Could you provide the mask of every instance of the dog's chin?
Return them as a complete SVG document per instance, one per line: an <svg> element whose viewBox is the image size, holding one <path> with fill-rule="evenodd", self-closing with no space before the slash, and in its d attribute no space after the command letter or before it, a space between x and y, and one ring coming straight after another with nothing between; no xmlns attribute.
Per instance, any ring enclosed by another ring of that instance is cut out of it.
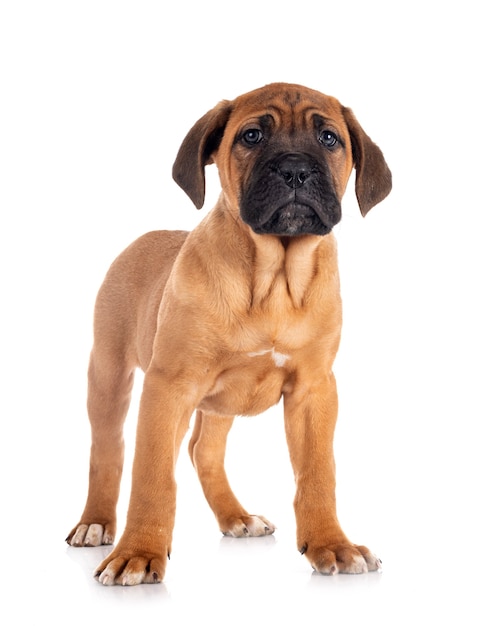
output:
<svg viewBox="0 0 477 626"><path fill-rule="evenodd" d="M325 223L313 209L306 205L293 203L277 209L267 221L260 223L256 223L248 222L253 231L258 234L270 234L289 237L299 236L309 234L323 236L330 233L334 224Z"/></svg>

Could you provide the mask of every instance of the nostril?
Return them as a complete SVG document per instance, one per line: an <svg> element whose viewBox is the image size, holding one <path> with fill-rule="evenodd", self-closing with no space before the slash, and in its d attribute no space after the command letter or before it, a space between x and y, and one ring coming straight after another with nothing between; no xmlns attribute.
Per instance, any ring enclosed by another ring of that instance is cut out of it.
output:
<svg viewBox="0 0 477 626"><path fill-rule="evenodd" d="M310 172L308 171L303 171L303 169L300 173L299 171L297 175L297 180L300 184L304 184L304 183L308 178L310 174Z"/></svg>

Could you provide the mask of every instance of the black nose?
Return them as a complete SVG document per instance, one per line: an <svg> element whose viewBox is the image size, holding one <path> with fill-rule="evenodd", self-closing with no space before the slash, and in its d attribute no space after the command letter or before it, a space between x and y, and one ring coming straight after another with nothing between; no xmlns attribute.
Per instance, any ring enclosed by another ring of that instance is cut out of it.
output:
<svg viewBox="0 0 477 626"><path fill-rule="evenodd" d="M310 176L312 170L309 162L305 158L300 155L294 154L289 154L282 159L278 165L278 172L283 178L286 184L291 188L295 189L301 187Z"/></svg>

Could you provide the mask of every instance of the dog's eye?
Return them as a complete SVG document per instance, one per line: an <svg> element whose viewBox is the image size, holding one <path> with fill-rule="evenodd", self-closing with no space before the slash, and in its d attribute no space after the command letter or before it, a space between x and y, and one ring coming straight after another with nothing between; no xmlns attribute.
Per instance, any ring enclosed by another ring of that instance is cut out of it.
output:
<svg viewBox="0 0 477 626"><path fill-rule="evenodd" d="M327 130L325 130L320 133L319 140L325 147L331 148L335 146L338 142L338 138L336 134L334 132Z"/></svg>
<svg viewBox="0 0 477 626"><path fill-rule="evenodd" d="M263 138L263 134L261 130L256 128L252 128L245 131L242 135L242 140L248 145L255 145L261 142Z"/></svg>

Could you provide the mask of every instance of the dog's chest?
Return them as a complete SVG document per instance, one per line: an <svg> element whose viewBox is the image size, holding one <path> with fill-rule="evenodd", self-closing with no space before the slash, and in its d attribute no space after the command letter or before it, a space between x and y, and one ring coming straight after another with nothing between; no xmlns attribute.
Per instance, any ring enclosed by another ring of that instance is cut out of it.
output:
<svg viewBox="0 0 477 626"><path fill-rule="evenodd" d="M285 365L290 360L290 356L279 352L272 348L255 352L246 353L230 361L228 365L219 373L214 382L199 405L200 409L222 415L255 415L264 411L278 402L282 394L284 385L289 375Z"/></svg>
<svg viewBox="0 0 477 626"><path fill-rule="evenodd" d="M262 350L255 352L248 352L246 356L253 357L257 357L261 356L270 355L276 367L283 367L288 360L290 359L290 355L275 350L275 348L268 349Z"/></svg>
<svg viewBox="0 0 477 626"><path fill-rule="evenodd" d="M297 364L299 339L302 335L302 325L289 323L285 333L281 323L270 327L266 324L252 325L238 332L234 342L228 345L230 352L225 355L214 381L202 401L200 407L201 409L224 415L253 415L261 413L278 402Z"/></svg>

